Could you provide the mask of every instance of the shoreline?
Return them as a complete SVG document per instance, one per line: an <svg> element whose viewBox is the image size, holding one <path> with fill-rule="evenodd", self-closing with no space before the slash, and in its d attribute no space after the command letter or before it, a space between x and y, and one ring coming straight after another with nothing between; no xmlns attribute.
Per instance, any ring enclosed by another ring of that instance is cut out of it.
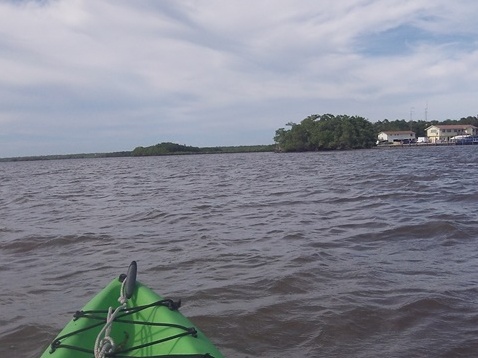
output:
<svg viewBox="0 0 478 358"><path fill-rule="evenodd" d="M413 148L422 147L439 147L460 146L469 146L478 145L478 144L472 144L474 143L466 144L460 144L447 142L445 143L421 143L399 144L384 144L378 145L372 148L373 149L397 149L409 147Z"/></svg>
<svg viewBox="0 0 478 358"><path fill-rule="evenodd" d="M222 151L198 152L175 152L151 155L133 155L132 151L128 151L105 153L84 153L76 154L54 155L33 156L0 158L0 162L10 162L31 161L54 160L77 159L111 158L118 157L135 157L137 158L149 156L163 156L186 155L213 154L227 154L242 153L265 152L278 152L274 150L266 151L255 151L239 150L237 151ZM369 149L400 149L409 148L432 147L469 146L478 145L478 144L459 144L446 142L448 143L422 143L400 144L385 144L377 145ZM328 152L329 150L323 150Z"/></svg>

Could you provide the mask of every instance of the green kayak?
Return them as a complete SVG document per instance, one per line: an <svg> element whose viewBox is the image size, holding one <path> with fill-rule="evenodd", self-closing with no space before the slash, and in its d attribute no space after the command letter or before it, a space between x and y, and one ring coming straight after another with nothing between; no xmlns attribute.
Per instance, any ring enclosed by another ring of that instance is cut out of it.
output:
<svg viewBox="0 0 478 358"><path fill-rule="evenodd" d="M136 262L132 261L127 273L114 280L85 305L83 309L75 313L73 318L58 335L42 355L41 358L92 358L115 357L119 358L132 357L154 358L158 357L195 358L203 357L214 358L224 357L207 337L184 316L178 310L180 303L163 298L136 280Z"/></svg>

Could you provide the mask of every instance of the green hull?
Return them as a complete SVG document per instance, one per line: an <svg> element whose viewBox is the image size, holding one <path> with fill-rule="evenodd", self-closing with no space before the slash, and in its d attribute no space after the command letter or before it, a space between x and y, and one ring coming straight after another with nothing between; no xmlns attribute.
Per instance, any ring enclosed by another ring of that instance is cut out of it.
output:
<svg viewBox="0 0 478 358"><path fill-rule="evenodd" d="M174 307L167 307L169 302L139 282L135 282L132 296L127 302L127 309L119 314L112 323L110 335L117 347L114 354L105 356L116 357L159 357L163 356L208 357L221 358L223 356L200 330L196 327ZM68 323L40 358L94 358L94 346L98 335L105 324L106 312L110 306L114 309L120 305L118 301L121 290L121 283L119 279L115 279L104 289L85 305L79 316Z"/></svg>

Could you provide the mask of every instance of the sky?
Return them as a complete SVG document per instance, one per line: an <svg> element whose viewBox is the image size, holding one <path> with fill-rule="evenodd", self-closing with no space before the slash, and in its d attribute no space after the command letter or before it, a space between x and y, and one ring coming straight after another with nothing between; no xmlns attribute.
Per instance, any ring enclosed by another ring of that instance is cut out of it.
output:
<svg viewBox="0 0 478 358"><path fill-rule="evenodd" d="M196 146L223 146L272 144L275 131L290 122L298 123L311 114L359 115L373 122L386 119L433 120L457 119L478 115L478 2L474 0L180 0L0 0L0 157L121 151L167 142Z"/></svg>

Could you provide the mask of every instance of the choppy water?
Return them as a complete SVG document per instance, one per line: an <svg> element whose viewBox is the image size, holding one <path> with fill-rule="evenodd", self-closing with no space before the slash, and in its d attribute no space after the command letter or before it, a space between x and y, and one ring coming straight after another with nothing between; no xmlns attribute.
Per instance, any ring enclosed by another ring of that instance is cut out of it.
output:
<svg viewBox="0 0 478 358"><path fill-rule="evenodd" d="M37 357L75 312L114 277L125 271L131 260L138 260L140 280L162 295L183 300L182 312L193 320L228 357L473 357L478 353L478 146L463 146L294 154L239 154L0 163L0 357Z"/></svg>

